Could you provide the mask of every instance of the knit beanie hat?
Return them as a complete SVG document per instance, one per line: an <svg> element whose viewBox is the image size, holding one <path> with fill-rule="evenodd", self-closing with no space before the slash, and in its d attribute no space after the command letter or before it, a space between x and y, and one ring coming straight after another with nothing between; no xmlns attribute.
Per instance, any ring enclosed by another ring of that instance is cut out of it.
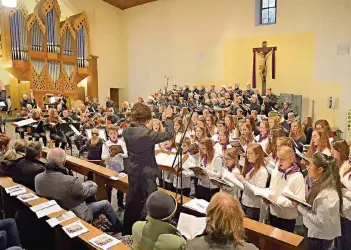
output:
<svg viewBox="0 0 351 250"><path fill-rule="evenodd" d="M175 213L177 209L177 203L174 197L171 196L161 191L154 191L148 198L146 204L147 213L151 218L159 220L167 220L171 218Z"/></svg>

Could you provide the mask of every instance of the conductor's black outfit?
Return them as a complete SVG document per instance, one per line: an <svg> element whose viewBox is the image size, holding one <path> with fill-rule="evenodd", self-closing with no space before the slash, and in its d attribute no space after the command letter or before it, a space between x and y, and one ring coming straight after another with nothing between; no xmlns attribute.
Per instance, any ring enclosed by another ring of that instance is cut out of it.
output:
<svg viewBox="0 0 351 250"><path fill-rule="evenodd" d="M130 126L123 130L123 135L128 151L128 158L124 159L124 165L125 171L128 175L128 180L129 184L128 195L124 216L123 235L132 235L132 227L135 222L145 217L146 213L144 206L150 194L157 190L156 178L158 174L158 166L155 157L155 144L161 143L174 137L173 123L172 119L168 118L165 122L165 132L155 132L149 129L144 125L136 123L131 123Z"/></svg>

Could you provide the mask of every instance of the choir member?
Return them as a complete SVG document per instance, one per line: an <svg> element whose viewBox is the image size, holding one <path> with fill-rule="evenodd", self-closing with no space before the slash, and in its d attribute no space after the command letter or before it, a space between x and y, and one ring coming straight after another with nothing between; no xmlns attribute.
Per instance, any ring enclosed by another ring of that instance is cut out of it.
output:
<svg viewBox="0 0 351 250"><path fill-rule="evenodd" d="M306 138L300 122L301 121L295 120L291 122L291 127L289 137L293 139L299 150L302 151L303 149L303 145L306 144Z"/></svg>
<svg viewBox="0 0 351 250"><path fill-rule="evenodd" d="M339 167L340 167L348 160L349 152L349 147L346 141L344 140L341 140L337 141L333 141L332 143L332 147L331 151L332 155L337 161Z"/></svg>
<svg viewBox="0 0 351 250"><path fill-rule="evenodd" d="M212 176L219 178L221 177L223 168L222 167L223 162L222 161L222 157L216 155L213 146L213 144L210 138L205 138L200 141L199 145L200 153L200 165L203 169L199 171L199 170L194 171L196 176L199 180L197 185L198 187L196 198L202 199L210 201L212 196L219 191L218 187L211 183L209 177Z"/></svg>
<svg viewBox="0 0 351 250"><path fill-rule="evenodd" d="M222 175L222 179L226 177L227 175L228 179L232 178L236 178L236 174L240 174L241 169L239 165L239 154L237 148L230 148L224 152L224 158L223 156L224 163L224 167ZM231 187L224 185L221 186L221 191L226 192L230 194L236 198L238 200L240 199L241 195L241 190L235 186Z"/></svg>
<svg viewBox="0 0 351 250"><path fill-rule="evenodd" d="M241 124L241 130L240 143L244 150L247 152L247 148L254 142L253 134L252 133L252 128L250 124L245 122Z"/></svg>
<svg viewBox="0 0 351 250"><path fill-rule="evenodd" d="M305 136L306 134L306 144L310 144L311 139L313 130L312 122L312 118L310 116L306 116L304 119L303 123L302 127L303 125L303 129Z"/></svg>
<svg viewBox="0 0 351 250"><path fill-rule="evenodd" d="M230 136L229 137L229 141L231 141L235 138L239 138L239 130L237 126L237 121L235 116L235 118L231 115L226 115L224 119L226 127L226 128L228 131Z"/></svg>
<svg viewBox="0 0 351 250"><path fill-rule="evenodd" d="M174 189L176 190L179 195L181 192L181 187L183 188L182 192L184 196L188 197L190 196L191 188L191 177L195 175L194 174L192 170L189 168L194 167L197 165L196 159L189 153L189 146L191 145L191 141L189 137L185 137L182 144L183 156L187 155L188 157L185 162L184 161L182 165L183 171L181 172L177 172L177 176L174 177L173 184ZM180 170L176 168L178 171Z"/></svg>
<svg viewBox="0 0 351 250"><path fill-rule="evenodd" d="M251 103L249 107L252 113L253 109L254 110L258 112L261 112L261 107L258 101L258 99L256 95L252 95L251 99Z"/></svg>
<svg viewBox="0 0 351 250"><path fill-rule="evenodd" d="M329 156L331 156L331 147L330 143L328 139L328 135L326 131L320 130L316 130L315 128L312 133L312 137L309 149L307 153L308 156L312 157L315 153L319 152L325 154Z"/></svg>
<svg viewBox="0 0 351 250"><path fill-rule="evenodd" d="M273 226L289 232L294 232L294 230L298 213L291 200L287 199L285 196L281 195L283 191L294 195L302 200L305 200L305 188L304 179L302 174L296 163L295 154L292 148L287 146L283 146L278 149L277 155L278 163L278 168L276 168L272 171L269 190L274 194L270 195L270 199L276 202L281 208L279 208L273 204L270 205L270 213L269 217L270 223Z"/></svg>
<svg viewBox="0 0 351 250"><path fill-rule="evenodd" d="M202 139L206 138L206 133L204 128L200 126L196 126L195 129L195 135L194 139L192 143L196 143L198 146L199 144L202 140Z"/></svg>
<svg viewBox="0 0 351 250"><path fill-rule="evenodd" d="M339 170L341 181L345 188L343 190L343 205L344 207L343 212L341 215L341 236L336 239L337 250L346 250L350 248L351 244L351 240L350 236L351 232L351 149L350 147L349 155L348 159L343 163Z"/></svg>
<svg viewBox="0 0 351 250"><path fill-rule="evenodd" d="M255 188L265 188L267 184L269 174L268 174L267 170L264 165L264 153L260 144L253 144L248 147L247 152L247 156L245 160L245 164L240 174L235 175L244 185L244 189L241 200L246 217L254 220L259 221L260 216L261 198L253 194Z"/></svg>
<svg viewBox="0 0 351 250"><path fill-rule="evenodd" d="M305 229L305 238L307 247L306 250L314 250L319 249L324 250L328 250L332 244L333 240L341 235L340 215L343 208L342 189L337 162L333 157L318 152L313 155L313 160L310 165L309 172L310 176L315 180L307 197L307 203L313 207L309 208L295 201L294 204L302 215Z"/></svg>
<svg viewBox="0 0 351 250"><path fill-rule="evenodd" d="M265 153L266 151L267 153L267 149L269 144L269 135L270 133L268 121L261 121L259 128L260 132L260 134L255 137L255 141L261 145Z"/></svg>
<svg viewBox="0 0 351 250"><path fill-rule="evenodd" d="M229 142L229 134L227 130L223 129L219 131L219 139L218 143L216 143L214 147L215 153L217 155L223 156L226 150L233 147L231 145Z"/></svg>
<svg viewBox="0 0 351 250"><path fill-rule="evenodd" d="M206 122L208 129L209 133L211 136L211 137L215 134L216 130L216 128L214 118L212 114L209 114L206 118Z"/></svg>
<svg viewBox="0 0 351 250"><path fill-rule="evenodd" d="M174 118L173 122L174 124L175 138L175 144L178 145L181 141L181 139L185 131L184 124L183 125L183 120L179 117L175 118Z"/></svg>
<svg viewBox="0 0 351 250"><path fill-rule="evenodd" d="M259 129L256 127L256 123L254 117L250 115L249 114L246 118L246 123L249 123L251 126L253 133L254 136L258 136L260 133Z"/></svg>
<svg viewBox="0 0 351 250"><path fill-rule="evenodd" d="M118 139L118 129L116 125L111 124L107 126L107 129L109 140L103 143L102 150L101 159L105 161L106 168L113 170L119 173L124 171L124 158L128 158L128 154L125 142L121 139ZM124 205L123 200L124 196L123 192L117 190L117 202L119 209L124 209ZM108 148L114 145L120 145L123 151L116 154ZM108 199L111 203L112 188L106 187Z"/></svg>

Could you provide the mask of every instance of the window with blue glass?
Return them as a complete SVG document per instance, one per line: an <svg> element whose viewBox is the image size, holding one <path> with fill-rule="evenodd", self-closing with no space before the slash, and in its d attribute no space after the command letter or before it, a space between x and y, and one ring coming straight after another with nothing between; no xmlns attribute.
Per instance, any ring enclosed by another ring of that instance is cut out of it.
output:
<svg viewBox="0 0 351 250"><path fill-rule="evenodd" d="M276 9L277 0L259 0L261 1L260 12L261 16L261 20L260 24L275 24L276 22L276 17L277 7Z"/></svg>

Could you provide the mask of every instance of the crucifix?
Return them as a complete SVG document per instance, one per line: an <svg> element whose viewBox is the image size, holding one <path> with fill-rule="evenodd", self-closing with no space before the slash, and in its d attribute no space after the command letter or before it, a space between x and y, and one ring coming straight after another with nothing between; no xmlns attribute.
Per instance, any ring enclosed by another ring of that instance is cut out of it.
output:
<svg viewBox="0 0 351 250"><path fill-rule="evenodd" d="M253 88L256 88L256 54L260 55L261 61L259 65L259 73L261 78L262 88L262 95L266 95L267 75L267 60L272 53L272 79L275 79L275 52L277 51L277 47L267 47L267 43L268 42L264 41L262 43L262 47L258 48L253 48L253 67L252 84Z"/></svg>

